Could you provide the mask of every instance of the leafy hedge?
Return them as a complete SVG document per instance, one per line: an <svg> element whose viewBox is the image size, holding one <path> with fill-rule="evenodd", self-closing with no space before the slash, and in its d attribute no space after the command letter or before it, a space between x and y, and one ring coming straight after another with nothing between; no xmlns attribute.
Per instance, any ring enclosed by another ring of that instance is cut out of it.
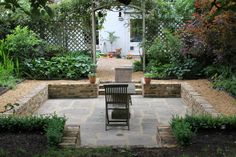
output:
<svg viewBox="0 0 236 157"><path fill-rule="evenodd" d="M210 115L203 115L199 116L186 116L185 118L177 117L172 118L171 123L172 133L180 145L185 146L189 145L191 142L192 136L200 130L236 130L236 116L225 116L213 117Z"/></svg>
<svg viewBox="0 0 236 157"><path fill-rule="evenodd" d="M48 142L50 146L56 146L61 142L63 134L65 122L65 118L59 117L55 115L51 116L43 117L29 116L25 117L9 116L1 116L0 119L0 133L9 132L15 133L26 132L40 132L46 135Z"/></svg>
<svg viewBox="0 0 236 157"><path fill-rule="evenodd" d="M78 79L82 77L87 77L88 73L91 71L92 67L92 62L90 57L84 55L76 56L71 55L68 55L64 56L52 57L51 59L47 60L45 58L29 59L25 61L25 63L24 72L27 77L31 79Z"/></svg>

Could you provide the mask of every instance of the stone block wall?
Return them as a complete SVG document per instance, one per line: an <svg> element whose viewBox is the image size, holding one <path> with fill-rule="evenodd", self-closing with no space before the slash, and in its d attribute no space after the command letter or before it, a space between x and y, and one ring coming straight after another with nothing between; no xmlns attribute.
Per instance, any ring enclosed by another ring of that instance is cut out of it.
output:
<svg viewBox="0 0 236 157"><path fill-rule="evenodd" d="M98 97L99 82L98 81L94 84L90 84L89 82L83 83L69 83L71 84L65 83L53 84L49 84L48 87L49 98L85 98L94 98Z"/></svg>
<svg viewBox="0 0 236 157"><path fill-rule="evenodd" d="M156 83L146 84L143 78L142 80L142 95L145 97L181 97L181 84L179 83Z"/></svg>
<svg viewBox="0 0 236 157"><path fill-rule="evenodd" d="M33 90L28 94L23 97L17 102L15 102L19 104L19 106L15 107L15 113L18 115L31 115L45 102L48 98L48 88L47 84L42 84ZM12 112L12 109L11 111L8 112Z"/></svg>
<svg viewBox="0 0 236 157"><path fill-rule="evenodd" d="M194 88L187 83L182 83L181 88L181 95L182 99L188 107L188 114L193 115L208 114L212 114L210 115L216 116L220 114L220 113L216 111L210 103L202 97L199 93L194 90Z"/></svg>

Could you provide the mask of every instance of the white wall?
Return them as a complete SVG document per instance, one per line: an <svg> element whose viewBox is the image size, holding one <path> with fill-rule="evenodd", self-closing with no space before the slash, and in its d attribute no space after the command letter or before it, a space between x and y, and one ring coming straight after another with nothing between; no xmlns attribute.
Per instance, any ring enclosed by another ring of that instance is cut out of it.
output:
<svg viewBox="0 0 236 157"><path fill-rule="evenodd" d="M106 32L115 32L115 35L119 37L113 44L112 47L112 51L115 51L116 48L122 48L121 55L124 56L130 53L134 55L139 55L139 48L137 45L140 43L131 43L130 40L130 29L129 22L130 16L128 15L124 15L122 12L122 16L124 19L123 21L119 21L118 14L119 16L119 12L107 11L107 15L104 22L103 27L99 32L99 48L101 51L102 52L106 53L110 51L111 51L111 47L109 41L105 40L108 39L108 33ZM130 46L134 46L134 50L132 51L130 50Z"/></svg>

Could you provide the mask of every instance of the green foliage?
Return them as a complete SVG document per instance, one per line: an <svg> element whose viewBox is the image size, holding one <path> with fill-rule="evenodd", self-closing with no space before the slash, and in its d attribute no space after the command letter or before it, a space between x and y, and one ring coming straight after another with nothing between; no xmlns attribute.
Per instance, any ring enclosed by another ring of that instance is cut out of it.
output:
<svg viewBox="0 0 236 157"><path fill-rule="evenodd" d="M10 88L14 88L16 84L17 80L14 76L14 74L19 75L19 71L17 70L19 69L18 65L18 61L17 60L15 65L14 63L8 54L8 53L5 52L2 45L3 41L0 40L0 86L8 87Z"/></svg>
<svg viewBox="0 0 236 157"><path fill-rule="evenodd" d="M35 58L40 56L40 45L42 44L42 40L40 40L36 34L32 31L27 28L29 27L25 27L17 26L12 32L12 34L8 35L3 44L3 47L6 52L10 54L9 55L15 59L18 59L20 63L24 62L25 59L30 58Z"/></svg>
<svg viewBox="0 0 236 157"><path fill-rule="evenodd" d="M151 73L145 73L144 76L146 78L153 78L155 76Z"/></svg>
<svg viewBox="0 0 236 157"><path fill-rule="evenodd" d="M43 46L44 52L43 56L47 59L49 59L53 57L61 55L66 53L66 49L62 47L57 45L49 44L46 43L44 47Z"/></svg>
<svg viewBox="0 0 236 157"><path fill-rule="evenodd" d="M203 115L201 116L186 116L185 121L191 124L192 128L192 129L196 130L205 129L217 130L221 129L225 130L230 129L236 129L236 116L222 116L214 117L210 115Z"/></svg>
<svg viewBox="0 0 236 157"><path fill-rule="evenodd" d="M29 116L24 117L10 116L1 116L0 119L0 133L11 132L15 133L28 132L41 132L47 135L48 141L51 146L57 146L61 140L63 135L65 120L65 118L59 117L55 115L52 116L43 117Z"/></svg>
<svg viewBox="0 0 236 157"><path fill-rule="evenodd" d="M180 144L182 146L186 146L190 144L192 136L193 136L193 132L191 131L191 127L190 123L184 121L184 119L179 117L176 117L171 120L171 125L172 133L176 139L179 145Z"/></svg>
<svg viewBox="0 0 236 157"><path fill-rule="evenodd" d="M90 72L88 75L88 77L96 77L96 73Z"/></svg>
<svg viewBox="0 0 236 157"><path fill-rule="evenodd" d="M236 128L236 116L223 116L214 117L210 115L189 116L187 114L185 118L177 117L173 117L170 123L172 130L173 135L174 135L177 140L178 143L183 146L189 145L191 143L191 139L195 132L196 133L200 130L235 130Z"/></svg>
<svg viewBox="0 0 236 157"><path fill-rule="evenodd" d="M213 87L222 90L224 90L230 93L234 96L236 96L236 78L235 71L231 66L219 65L212 65L207 67L203 70L206 76L210 77L213 81Z"/></svg>
<svg viewBox="0 0 236 157"><path fill-rule="evenodd" d="M176 0L172 1L164 0L155 0L147 10L149 11L149 15L146 19L147 31L147 36L151 39L153 39L153 35L159 34L161 33L162 35L162 30L160 30L160 24L164 29L168 29L172 31L176 30L178 28L178 24L181 24L186 21L192 18L192 14L194 11L194 0ZM147 40L148 44L149 46L149 42ZM150 40L151 42L154 40Z"/></svg>
<svg viewBox="0 0 236 157"><path fill-rule="evenodd" d="M108 35L107 41L109 41L111 46L111 52L112 50L112 46L113 44L119 37L115 35L115 32L108 32L107 31Z"/></svg>
<svg viewBox="0 0 236 157"><path fill-rule="evenodd" d="M196 59L188 57L189 56L182 56L181 53L182 43L179 37L171 32L166 30L164 34L165 39L163 41L162 39L158 37L148 50L148 54L149 62L148 67L152 73L153 73L159 78L179 78L177 79L189 78L199 73L196 71L193 72L194 68L197 64L197 63Z"/></svg>
<svg viewBox="0 0 236 157"><path fill-rule="evenodd" d="M133 68L134 72L141 71L143 71L143 63L140 61L134 61L133 64Z"/></svg>
<svg viewBox="0 0 236 157"><path fill-rule="evenodd" d="M181 41L178 37L178 36L171 33L170 31L166 30L163 32L163 36L165 37L163 41L161 37L156 38L156 39L151 46L147 51L147 53L149 61L149 65L157 65L155 66L171 63L179 63L181 45L182 45Z"/></svg>
<svg viewBox="0 0 236 157"><path fill-rule="evenodd" d="M26 76L32 79L78 79L84 77L86 77L91 70L92 66L92 62L90 57L83 55L79 55L81 56L74 57L70 55L66 55L66 56L53 57L49 60L45 60L44 58L39 58L31 60L30 59L26 60L24 64L25 64L24 71Z"/></svg>
<svg viewBox="0 0 236 157"><path fill-rule="evenodd" d="M47 5L48 0L32 0L28 1L18 0L2 0L4 1L0 1L0 6L4 6L6 10L7 9L14 12L15 10L19 9L25 13L25 14L29 16L33 19L38 17L40 14L44 14L47 13L49 15L53 14L51 10Z"/></svg>
<svg viewBox="0 0 236 157"><path fill-rule="evenodd" d="M50 145L53 146L57 146L61 141L63 136L64 130L64 123L65 123L64 119L54 118L53 118L48 122L47 126L48 125L45 129L47 139L48 139Z"/></svg>

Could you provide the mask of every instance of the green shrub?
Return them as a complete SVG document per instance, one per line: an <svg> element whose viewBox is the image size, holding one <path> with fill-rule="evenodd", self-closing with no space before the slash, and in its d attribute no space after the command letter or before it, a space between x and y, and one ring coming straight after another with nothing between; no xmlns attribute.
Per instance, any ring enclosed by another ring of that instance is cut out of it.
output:
<svg viewBox="0 0 236 157"><path fill-rule="evenodd" d="M209 77L213 80L213 87L222 90L224 90L230 93L234 96L236 96L236 81L235 68L234 70L231 66L219 65L212 65L207 67L203 70L205 75Z"/></svg>
<svg viewBox="0 0 236 157"><path fill-rule="evenodd" d="M66 49L61 46L51 44L47 44L47 42L43 48L44 50L43 58L44 57L47 59L49 59L53 57L59 56L63 54L66 54Z"/></svg>
<svg viewBox="0 0 236 157"><path fill-rule="evenodd" d="M187 116L184 118L177 117L173 117L170 123L172 130L172 132L178 143L183 146L186 146L190 144L192 136L200 130L236 130L236 116L222 116L214 117L210 115L200 115L198 116Z"/></svg>
<svg viewBox="0 0 236 157"><path fill-rule="evenodd" d="M143 65L141 61L137 61L133 62L133 68L134 72L141 71L143 71Z"/></svg>
<svg viewBox="0 0 236 157"><path fill-rule="evenodd" d="M63 136L64 126L64 122L61 121L61 119L56 119L54 118L49 121L48 125L45 130L47 139L48 139L50 145L53 146L57 146L61 141Z"/></svg>
<svg viewBox="0 0 236 157"><path fill-rule="evenodd" d="M71 54L69 54L65 56L53 57L49 60L45 60L44 58L39 58L31 60L31 59L26 60L24 64L25 64L24 71L26 76L32 79L78 79L83 77L87 77L88 73L92 70L92 63L91 58L84 55L76 56L78 57L71 56Z"/></svg>
<svg viewBox="0 0 236 157"><path fill-rule="evenodd" d="M63 135L65 120L65 118L59 117L55 115L51 116L44 117L28 116L24 117L10 116L1 116L0 119L0 133L10 132L14 133L18 133L27 132L25 133L32 132L40 132L46 134L48 141L51 146L57 146L57 145L61 140Z"/></svg>
<svg viewBox="0 0 236 157"><path fill-rule="evenodd" d="M10 58L9 54L4 51L3 46L3 41L0 40L0 86L9 87L7 88L12 88L16 86L16 82L19 80L14 77L14 73L17 77L19 75L18 73L19 71L18 62L14 63L12 59Z"/></svg>
<svg viewBox="0 0 236 157"><path fill-rule="evenodd" d="M42 40L40 40L36 34L32 31L27 28L29 27L23 27L17 26L12 32L12 34L7 35L7 36L4 43L3 44L4 49L9 55L15 59L18 59L21 64L25 59L34 58L41 56L40 51L40 47L42 44Z"/></svg>
<svg viewBox="0 0 236 157"><path fill-rule="evenodd" d="M190 144L192 136L193 136L193 132L192 132L190 123L186 122L184 119L177 117L173 119L172 119L171 123L172 133L176 139L179 145L180 144L182 146L186 146Z"/></svg>

